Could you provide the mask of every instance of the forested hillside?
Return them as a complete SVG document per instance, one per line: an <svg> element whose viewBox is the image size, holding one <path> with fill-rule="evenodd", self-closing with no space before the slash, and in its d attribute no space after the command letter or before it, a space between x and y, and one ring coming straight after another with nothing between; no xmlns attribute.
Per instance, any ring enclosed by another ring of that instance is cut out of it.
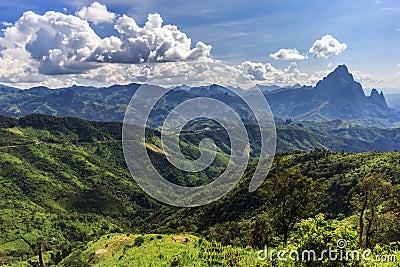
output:
<svg viewBox="0 0 400 267"><path fill-rule="evenodd" d="M162 204L148 197L136 184L127 169L123 158L119 124L111 123L90 122L73 118L58 118L39 115L32 115L19 120L3 117L0 121L0 184L0 262L31 266L37 265L38 242L42 241L47 265L74 266L90 266L93 253L88 243L111 233L132 234L152 234L170 234L191 233L224 246L231 245L238 248L252 247L252 251L267 246L281 248L289 246L320 249L335 243L338 238L345 238L351 247L374 248L379 247L382 253L392 253L400 240L399 205L400 153L375 151L357 154L316 149L309 152L292 152L277 155L269 175L260 189L253 193L248 193L248 184L256 162L252 161L248 166L246 174L239 184L224 198L207 206L195 208L176 208ZM220 147L217 159L210 168L201 173L188 175L164 164L165 156L161 153L158 132L149 130L147 147L153 161L166 178L181 185L197 185L206 183L225 168L229 150L223 147L224 138L216 142ZM181 142L188 154L195 155L199 136L191 139L188 134ZM165 259L170 265L174 257L179 254L173 247ZM359 244L359 219L364 220L365 227ZM143 242L154 242L146 235ZM129 246L124 252L132 253ZM207 260L200 257L199 263ZM112 255L105 254L104 259Z"/></svg>

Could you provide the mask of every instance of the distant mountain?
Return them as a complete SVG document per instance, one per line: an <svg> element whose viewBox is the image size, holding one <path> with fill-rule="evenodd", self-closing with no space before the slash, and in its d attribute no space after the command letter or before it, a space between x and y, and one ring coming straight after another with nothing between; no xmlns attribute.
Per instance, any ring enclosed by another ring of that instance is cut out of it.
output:
<svg viewBox="0 0 400 267"><path fill-rule="evenodd" d="M381 88L379 89L383 91L385 95L392 94L400 94L400 88L393 88L383 87L385 88Z"/></svg>
<svg viewBox="0 0 400 267"><path fill-rule="evenodd" d="M5 85L1 85L0 83L0 94L13 92L17 92L21 90L21 89L16 88L7 86Z"/></svg>
<svg viewBox="0 0 400 267"><path fill-rule="evenodd" d="M276 118L289 119L300 121L329 121L337 119L348 120L355 123L373 126L385 127L400 125L400 113L389 107L382 92L373 89L370 96L366 96L360 84L355 81L345 65L341 65L321 81L315 87L296 85L284 88L273 86L259 86L267 99ZM122 121L127 106L131 98L141 84L130 84L128 85L116 85L106 88L99 88L74 86L69 88L51 89L44 87L37 87L27 90L21 90L13 88L0 87L0 114L17 117L21 117L34 113L38 113L57 116L71 116L100 121ZM152 120L153 126L158 126L173 107L186 100L200 96L215 98L231 106L245 119L253 119L251 113L243 101L235 95L241 90L229 88L214 84L213 85L192 87L185 85L176 87L167 94L165 99L156 106L153 114L157 115ZM149 91L156 90L167 90L160 87L150 86ZM251 89L242 93L250 95L255 92Z"/></svg>
<svg viewBox="0 0 400 267"><path fill-rule="evenodd" d="M249 91L258 89L260 90L264 93L273 92L271 91L279 90L283 90L298 89L303 87L302 85L297 83L298 84L296 84L292 86L288 86L282 87L275 85L269 85L269 86L257 84L257 85L250 89L251 90Z"/></svg>
<svg viewBox="0 0 400 267"><path fill-rule="evenodd" d="M114 121L121 122L124 117L126 109L132 97L141 84L137 84L133 83L128 85L115 85L110 87L104 88L74 86L69 88L51 89L44 87L37 87L25 90L11 91L0 94L0 114L15 117L22 117L31 114L42 114L56 116L66 116L77 117L89 120L102 121ZM200 96L217 98L226 103L231 104L237 104L239 110L244 106L244 102L235 95L232 91L225 87L213 84L208 86L189 87L185 85L173 88L166 96L165 101L161 101L156 107L155 113L156 117L151 118L154 122L152 126L159 126L170 110L175 106L183 101ZM164 88L150 85L145 89L151 91L158 90L167 90ZM245 115L246 118L250 116Z"/></svg>
<svg viewBox="0 0 400 267"><path fill-rule="evenodd" d="M104 121L122 121L127 106L131 98L141 84L131 84L129 85L116 85L106 88L101 88L74 86L69 88L51 89L44 87L37 87L26 90L11 91L0 93L0 114L17 117L22 117L31 114L37 113L56 116L73 116L91 120Z"/></svg>
<svg viewBox="0 0 400 267"><path fill-rule="evenodd" d="M258 88L260 90L264 93L266 92L270 92L276 90L281 89L281 87L274 85L269 86L261 85L257 85ZM253 89L249 89L252 90L256 90L257 88L251 88Z"/></svg>
<svg viewBox="0 0 400 267"><path fill-rule="evenodd" d="M199 95L204 96L209 96L217 94L222 94L226 93L230 95L236 95L231 91L239 90L241 89L234 88L230 88L221 86L219 85L213 84L209 86L204 86L192 87L185 85L177 86L172 88L173 91L179 91L190 92L190 93Z"/></svg>
<svg viewBox="0 0 400 267"><path fill-rule="evenodd" d="M305 151L312 150L316 148L321 148L333 151L338 151L342 150L356 153L368 151L391 151L400 149L400 128L393 128L383 129L375 127L356 125L343 120L335 120L327 122L293 121L282 123L277 125L277 152L298 150Z"/></svg>
<svg viewBox="0 0 400 267"><path fill-rule="evenodd" d="M400 118L398 113L388 107L382 92L380 93L375 89L373 89L370 96L365 95L361 85L355 81L345 65L341 65L321 81L319 81L315 87L303 87L298 89L288 90L276 90L265 94L268 100L274 114L283 118L291 118L297 120L322 121L328 121L336 119L354 120L385 121L388 123L398 122Z"/></svg>
<svg viewBox="0 0 400 267"><path fill-rule="evenodd" d="M394 109L400 111L400 94L386 94L385 97L387 104L389 107Z"/></svg>

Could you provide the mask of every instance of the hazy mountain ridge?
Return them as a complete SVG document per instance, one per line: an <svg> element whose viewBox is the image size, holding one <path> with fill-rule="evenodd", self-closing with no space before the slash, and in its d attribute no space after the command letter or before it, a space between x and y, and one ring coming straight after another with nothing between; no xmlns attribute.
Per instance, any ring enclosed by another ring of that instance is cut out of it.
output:
<svg viewBox="0 0 400 267"><path fill-rule="evenodd" d="M388 107L383 93L373 89L370 96L365 95L361 85L355 81L345 65L341 65L321 81L315 87L307 86L295 86L284 88L260 86L260 87L268 101L275 118L291 119L299 121L329 121L337 119L349 120L362 125L372 125L382 127L388 127L400 124L400 113ZM127 106L131 98L141 84L130 84L128 85L116 85L106 88L101 88L74 86L69 88L53 89L38 87L26 90L11 89L7 87L1 87L0 104L0 114L17 117L21 117L34 113L38 113L56 116L73 116L95 121L122 121ZM231 91L226 87L214 84L209 86L200 86L191 88L186 85L176 87L167 94L165 100L156 109L155 113L159 114L159 118L154 118L155 124L159 125L170 109L183 101L200 96L215 98L229 105L233 105L244 119L253 119L245 105L236 95L237 89ZM251 89L241 93L248 94L253 94ZM155 90L165 90L159 87L154 87Z"/></svg>
<svg viewBox="0 0 400 267"><path fill-rule="evenodd" d="M396 110L400 111L400 94L386 94L385 97L387 103L389 107L390 107Z"/></svg>
<svg viewBox="0 0 400 267"><path fill-rule="evenodd" d="M288 152L296 150L305 151L312 150L316 148L320 148L335 151L343 150L349 152L364 152L376 150L383 151L392 151L396 149L400 149L400 128L394 128L384 129L373 127L355 125L343 120L335 120L330 122L292 121L277 121L277 152ZM105 122L89 121L77 118L69 117L55 117L44 115L36 114L17 119L0 115L0 128L29 127L38 130L45 130L50 131L51 136L45 137L49 140L62 140L72 142L76 142L122 140L122 123L114 122ZM182 139L185 142L195 142L207 137L215 140L217 144L226 153L230 152L224 148L230 147L228 135L218 130L219 126L214 125L212 121L203 120L192 124L186 129ZM257 140L257 125L249 121L245 124L248 130L250 141L252 145L253 156L256 156L260 145L259 140ZM159 132L155 130L151 130L151 136L160 136ZM197 131L206 128L211 130ZM60 133L63 137L59 137Z"/></svg>

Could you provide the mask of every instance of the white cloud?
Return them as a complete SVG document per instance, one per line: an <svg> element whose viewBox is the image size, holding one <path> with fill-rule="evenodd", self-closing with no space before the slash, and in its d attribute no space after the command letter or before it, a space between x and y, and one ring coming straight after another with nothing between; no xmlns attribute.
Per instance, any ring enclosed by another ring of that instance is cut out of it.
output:
<svg viewBox="0 0 400 267"><path fill-rule="evenodd" d="M110 37L103 39L101 45L93 52L92 57L88 60L95 61L101 61L115 63L132 63L155 62L178 61L211 60L210 52L212 47L201 42L196 43L195 48L191 49L191 40L186 34L182 32L174 25L163 25L163 20L159 14L150 14L147 21L143 27L139 27L134 19L124 15L119 18L114 28L120 34L120 38L114 37Z"/></svg>
<svg viewBox="0 0 400 267"><path fill-rule="evenodd" d="M115 13L108 11L106 6L101 4L97 2L93 2L90 7L84 7L80 10L76 12L76 15L82 19L86 20L95 24L97 24L107 22L112 23L115 17L116 17Z"/></svg>
<svg viewBox="0 0 400 267"><path fill-rule="evenodd" d="M2 21L1 24L6 27L12 26L13 24L13 23L5 21Z"/></svg>
<svg viewBox="0 0 400 267"><path fill-rule="evenodd" d="M298 80L309 76L307 75L309 74L303 73L299 70L296 62L292 62L288 67L289 68L285 69L286 74L290 75L292 78L293 79L297 81L295 82L299 82L301 80Z"/></svg>
<svg viewBox="0 0 400 267"><path fill-rule="evenodd" d="M246 87L251 82L244 79L241 71L234 66L225 65L207 62L166 62L162 63L129 64L106 64L99 68L91 70L83 75L86 80L94 80L103 85L124 84L135 82L144 82L167 87L180 84L191 82L191 85L217 84L237 87L242 86Z"/></svg>
<svg viewBox="0 0 400 267"><path fill-rule="evenodd" d="M93 30L86 21L72 15L67 15L57 12L51 11L41 15L28 11L11 27L7 28L4 32L4 37L0 38L0 45L6 48L1 53L2 55L15 49L25 49L28 54L27 60L35 60L38 64L38 71L43 74L62 74L81 73L96 66L95 64L86 60L100 43L101 39Z"/></svg>
<svg viewBox="0 0 400 267"><path fill-rule="evenodd" d="M300 82L299 83L310 86L314 86L318 83L317 82L321 80L329 74L332 70L320 70L322 71L317 71L312 73L308 78L303 80Z"/></svg>
<svg viewBox="0 0 400 267"><path fill-rule="evenodd" d="M217 62L211 56L211 47L201 42L193 44L191 39L174 25L164 25L162 17L158 14L149 14L145 24L140 26L131 16L123 15L113 22L117 35L100 38L87 21L79 16L50 11L42 15L29 11L3 31L3 35L0 39L0 83L24 88L41 85L53 88L68 86L74 84L103 86L115 84L144 81L149 78L162 79L168 84L180 79L184 80L190 77L198 80L200 84L204 81L211 81L224 85L238 86L237 81L248 79L260 84L285 86L297 83L313 85L329 72L324 71L308 74L300 71L296 63L292 63L286 68L278 68L268 63L246 61L237 65L223 67L220 71L210 68L204 63L189 63L193 61ZM346 45L327 35L316 41L311 50L315 57L328 57L338 54L345 49ZM300 60L307 57L301 54L295 49L281 49L269 56L277 59ZM381 76L354 72L356 78L360 81L367 83L373 82L378 83L382 80ZM395 83L399 80L397 76L389 80ZM85 10L90 10L93 5Z"/></svg>
<svg viewBox="0 0 400 267"><path fill-rule="evenodd" d="M384 82L384 79L381 78L377 75L372 74L361 72L363 71L352 71L352 76L353 74L354 79L362 84L379 84Z"/></svg>
<svg viewBox="0 0 400 267"><path fill-rule="evenodd" d="M191 39L174 25L164 25L161 16L157 14L150 14L147 21L143 27L138 26L133 18L124 15L114 24L119 36L110 36L103 39L96 34L87 21L75 16L52 11L47 12L42 16L28 10L11 26L4 30L4 36L0 38L0 44L3 48L0 52L0 58L2 65L0 81L8 81L13 79L20 81L23 77L27 77L25 69L29 69L29 75L37 74L52 75L81 74L93 69L100 67L102 62L117 63L169 62L180 61L211 61L211 47L201 42L196 43L193 49Z"/></svg>
<svg viewBox="0 0 400 267"><path fill-rule="evenodd" d="M269 55L269 56L275 60L303 60L307 58L307 57L299 53L300 52L296 49L279 49L278 51Z"/></svg>
<svg viewBox="0 0 400 267"><path fill-rule="evenodd" d="M347 49L347 45L345 43L341 43L333 37L330 35L324 35L320 40L316 40L313 45L309 50L310 53L313 53L315 58L328 58L339 55L342 52L346 49Z"/></svg>
<svg viewBox="0 0 400 267"><path fill-rule="evenodd" d="M269 63L262 63L256 62L246 61L236 67L243 73L246 78L257 82L264 85L280 85L284 86L299 83L301 78L307 77L307 74L299 71L295 62L291 63L286 69L280 69L273 66Z"/></svg>

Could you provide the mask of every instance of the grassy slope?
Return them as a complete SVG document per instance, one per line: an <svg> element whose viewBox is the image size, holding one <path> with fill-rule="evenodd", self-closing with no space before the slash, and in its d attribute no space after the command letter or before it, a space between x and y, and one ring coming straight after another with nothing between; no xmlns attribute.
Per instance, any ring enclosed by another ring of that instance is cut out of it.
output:
<svg viewBox="0 0 400 267"><path fill-rule="evenodd" d="M287 253L292 250L301 251L297 246L290 245L285 248L281 247L274 248L270 248L269 253L273 253L272 260L261 260L257 258L258 250L250 247L243 248L241 247L225 246L215 242L210 242L200 237L190 234L169 235L149 234L142 235L122 234L109 234L89 243L82 249L76 249L67 257L60 262L57 266L62 267L85 267L89 266L98 267L124 267L133 266L148 267L153 266L157 267L166 266L202 266L206 267L211 266L278 266L282 267L293 266L310 266L310 262L289 260L288 256L284 256L287 261L279 261L277 254L277 250L283 250ZM388 262L366 261L360 257L360 261L336 261L330 262L329 260L317 261L315 266L399 266L395 262ZM34 257L29 260L12 265L14 267L29 267L38 263L38 257ZM399 251L391 254L379 254L378 250L369 257L374 260L378 255L390 255L398 259L400 255ZM45 252L44 257L45 261L51 258L49 254ZM261 253L261 258L265 255Z"/></svg>
<svg viewBox="0 0 400 267"><path fill-rule="evenodd" d="M61 262L60 266L144 266L229 266L233 263L243 266L252 266L256 261L253 249L236 248L224 246L216 243L212 243L196 236L187 234L175 235L131 235L117 234L105 236L94 242L89 243L86 249L83 251L76 252ZM136 241L140 239L143 239L143 244Z"/></svg>

